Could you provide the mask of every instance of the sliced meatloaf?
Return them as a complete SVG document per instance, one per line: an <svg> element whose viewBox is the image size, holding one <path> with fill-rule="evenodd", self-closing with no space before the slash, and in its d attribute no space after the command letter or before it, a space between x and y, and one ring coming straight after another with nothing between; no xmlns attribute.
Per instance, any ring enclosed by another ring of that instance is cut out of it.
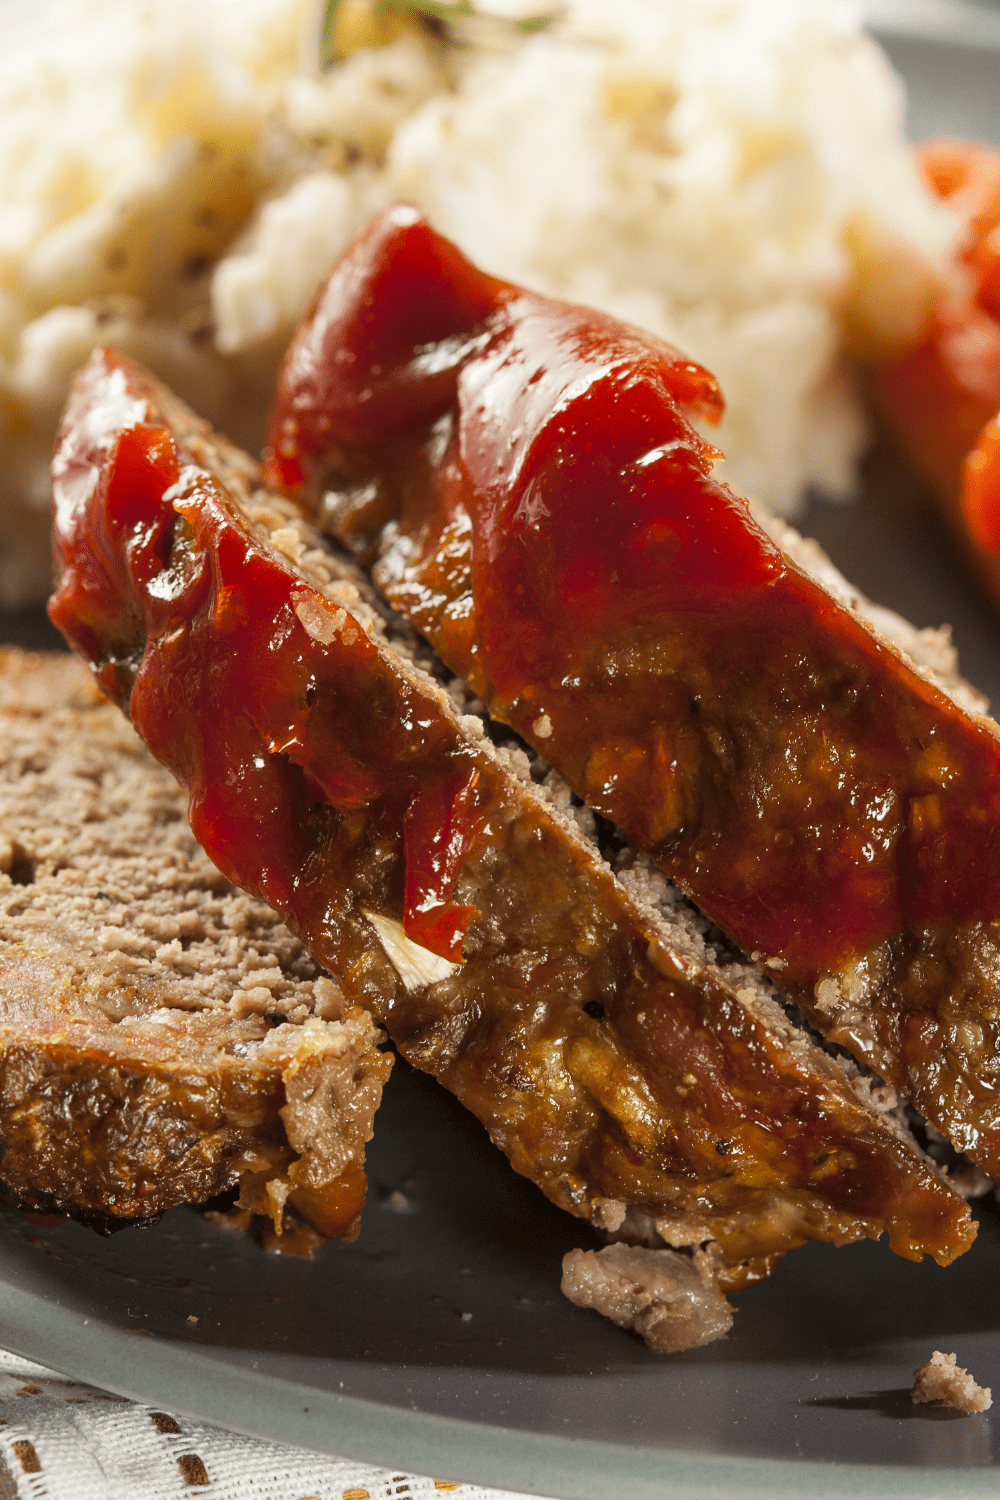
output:
<svg viewBox="0 0 1000 1500"><path fill-rule="evenodd" d="M177 1203L203 1201L236 1184L281 1227L286 1200L322 1232L351 1234L364 1197L364 1149L391 1060L377 1050L377 1030L364 1010L346 1006L338 986L322 973L274 912L230 884L203 853L187 827L185 794L72 656L0 651L0 1186L21 1207L66 1213L104 1226L150 1219Z"/></svg>

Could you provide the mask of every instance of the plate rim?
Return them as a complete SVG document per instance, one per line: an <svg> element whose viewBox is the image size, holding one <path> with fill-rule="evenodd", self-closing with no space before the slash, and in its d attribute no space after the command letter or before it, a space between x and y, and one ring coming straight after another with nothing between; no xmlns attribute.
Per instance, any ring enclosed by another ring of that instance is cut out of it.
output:
<svg viewBox="0 0 1000 1500"><path fill-rule="evenodd" d="M748 1500L809 1495L811 1500L996 1500L997 1465L955 1466L852 1465L826 1460L768 1459L715 1455L670 1447L630 1446L538 1433L413 1410L308 1386L295 1378L229 1365L201 1347L110 1326L3 1278L0 1271L0 1340L12 1353L121 1396L275 1444L378 1467L561 1500L608 1500L609 1487L628 1485L629 1500L727 1500L737 1491Z"/></svg>
<svg viewBox="0 0 1000 1500"><path fill-rule="evenodd" d="M863 0L861 11L864 28L877 39L882 36L978 49L1000 50L1000 9L993 5L971 3L967 0Z"/></svg>

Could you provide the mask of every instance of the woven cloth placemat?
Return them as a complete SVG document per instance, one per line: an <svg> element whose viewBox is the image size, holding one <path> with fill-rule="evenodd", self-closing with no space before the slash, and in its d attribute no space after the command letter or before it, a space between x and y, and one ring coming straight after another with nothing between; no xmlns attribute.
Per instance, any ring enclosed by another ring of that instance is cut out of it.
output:
<svg viewBox="0 0 1000 1500"><path fill-rule="evenodd" d="M156 1410L66 1378L0 1350L0 1500L185 1500L339 1500L443 1500L445 1494L459 1500L530 1500L506 1492L377 1469L230 1433L202 1422Z"/></svg>

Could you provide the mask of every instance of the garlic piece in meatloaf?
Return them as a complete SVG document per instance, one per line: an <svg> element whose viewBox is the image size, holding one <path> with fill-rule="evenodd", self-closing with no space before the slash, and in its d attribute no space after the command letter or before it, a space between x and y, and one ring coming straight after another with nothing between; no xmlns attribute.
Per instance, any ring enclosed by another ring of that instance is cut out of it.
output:
<svg viewBox="0 0 1000 1500"><path fill-rule="evenodd" d="M285 1201L320 1232L349 1237L355 1233L365 1189L364 1148L392 1059L376 1049L377 1031L366 1012L344 1004L342 996L270 909L232 886L209 861L188 830L185 794L73 657L4 651L0 661L0 1185L20 1207L61 1212L101 1225L151 1219L177 1203L202 1201L241 1182L247 1199L272 1214L280 1233Z"/></svg>

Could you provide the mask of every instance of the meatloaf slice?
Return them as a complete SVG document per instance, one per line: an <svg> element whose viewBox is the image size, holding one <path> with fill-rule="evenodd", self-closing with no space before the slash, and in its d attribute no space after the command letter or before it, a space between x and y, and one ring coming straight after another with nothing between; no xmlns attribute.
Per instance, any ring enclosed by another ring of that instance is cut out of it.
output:
<svg viewBox="0 0 1000 1500"><path fill-rule="evenodd" d="M375 1045L378 1034L366 1012L350 1006L272 911L228 883L200 849L187 825L184 794L74 657L0 651L0 1185L23 1208L64 1212L102 1226L150 1220L177 1203L202 1201L241 1182L248 1199L272 1212L280 1233L285 1198L320 1230L345 1236L354 1233L364 1195L363 1151L391 1062Z"/></svg>
<svg viewBox="0 0 1000 1500"><path fill-rule="evenodd" d="M260 488L258 468L212 432L140 368L105 350L81 374L65 417L53 469L59 585L50 612L154 750L189 787L192 828L220 868L275 907L355 1000L383 1021L403 1055L447 1085L478 1117L514 1165L559 1205L613 1232L638 1214L674 1249L716 1243L710 1262L716 1282L730 1286L765 1273L783 1251L810 1238L840 1243L884 1232L900 1254L950 1260L972 1240L968 1211L901 1129L892 1096L823 1051L789 1018L768 985L714 945L656 871L639 865L616 878L562 784L518 750L494 748L482 723L413 659L414 637L377 614L355 567L329 550L294 505Z"/></svg>
<svg viewBox="0 0 1000 1500"><path fill-rule="evenodd" d="M483 274L410 207L387 210L350 248L288 350L274 413L269 470L298 493L304 488L340 539L374 560L374 581L488 708L552 764L588 806L626 831L696 905L774 978L819 1030L889 1082L991 1177L1000 1179L1000 732L970 692L941 681L896 646L932 644L867 610L805 561L801 541L784 527L762 528L745 503L711 475L715 456L688 418L717 416L722 401L712 376L652 336L594 311L543 297Z"/></svg>

